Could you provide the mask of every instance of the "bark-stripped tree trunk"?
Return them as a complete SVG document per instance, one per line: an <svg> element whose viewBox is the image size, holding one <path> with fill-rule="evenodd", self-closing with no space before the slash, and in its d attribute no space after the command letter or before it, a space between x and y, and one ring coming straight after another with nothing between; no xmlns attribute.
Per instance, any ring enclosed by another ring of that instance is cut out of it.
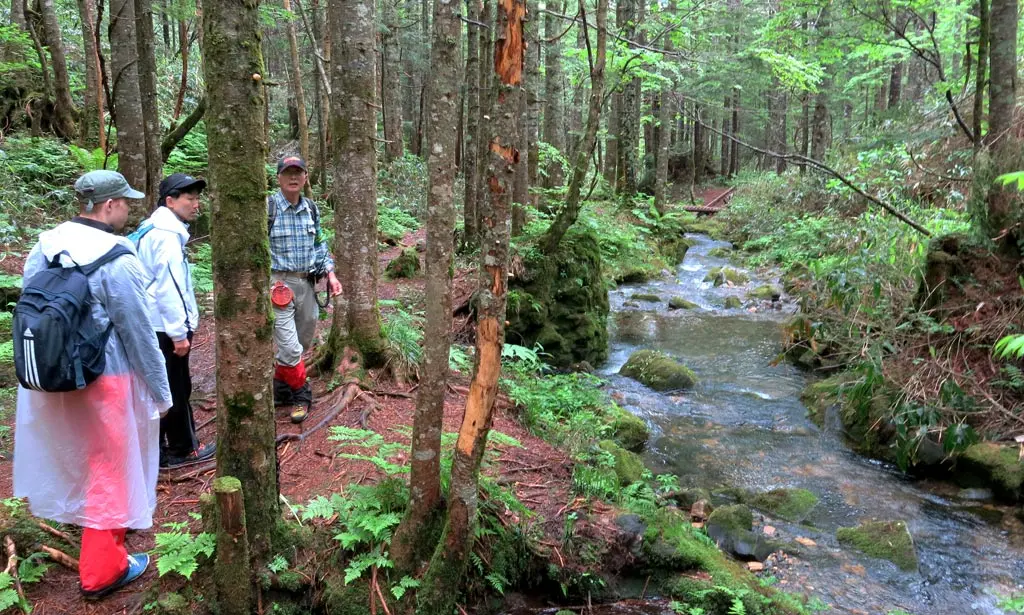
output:
<svg viewBox="0 0 1024 615"><path fill-rule="evenodd" d="M456 173L457 109L460 105L461 58L459 42L461 35L458 0L435 0L434 6L430 69L427 86L427 111L428 175L425 271L426 317L422 371L413 423L409 507L392 540L391 554L399 570L414 571L417 563L431 553L435 545L429 542L442 510L440 471L442 422L451 343L453 234L455 221L454 186Z"/></svg>
<svg viewBox="0 0 1024 615"><path fill-rule="evenodd" d="M80 147L91 150L97 147L105 148L106 142L103 117L104 97L101 81L95 24L95 0L77 0L84 46L86 73L86 87L83 93L84 105L79 124L78 143Z"/></svg>
<svg viewBox="0 0 1024 615"><path fill-rule="evenodd" d="M114 124L117 130L118 169L132 186L141 187L147 185L146 149L145 133L138 73L135 8L133 0L111 0L109 30L112 92L111 107ZM145 211L144 206L135 210L129 222L141 220Z"/></svg>
<svg viewBox="0 0 1024 615"><path fill-rule="evenodd" d="M575 150L574 161L565 203L540 242L541 249L546 254L554 254L565 234L578 218L581 204L581 190L588 169L592 151L596 144L597 134L604 91L606 52L606 22L607 0L598 0L596 19L597 32L596 53L591 64L591 89L586 128L584 134ZM586 27L586 19L585 0L579 0L579 11L584 17L584 27ZM588 46L588 59L592 57Z"/></svg>
<svg viewBox="0 0 1024 615"><path fill-rule="evenodd" d="M300 155L307 162L310 158L308 119L306 108L301 66L298 49L297 25L295 18L287 22L286 29L290 58L290 88L294 98L297 115L298 132ZM291 0L283 0L283 9L292 14ZM309 183L306 186L307 196L309 195Z"/></svg>
<svg viewBox="0 0 1024 615"><path fill-rule="evenodd" d="M978 41L975 80L975 89L973 105L973 115L972 126L975 137L974 149L976 154L980 151L985 141L983 137L984 105L984 98L988 74L989 55L990 21L989 0L978 0L978 12L979 20L977 33Z"/></svg>
<svg viewBox="0 0 1024 615"><path fill-rule="evenodd" d="M189 56L190 48L188 26L185 20L178 21L178 36L181 59L181 75L178 92L172 116L173 121L177 121L181 114L188 85Z"/></svg>
<svg viewBox="0 0 1024 615"><path fill-rule="evenodd" d="M562 59L563 47L562 40L558 35L562 33L557 19L551 12L563 13L565 9L565 0L554 0L545 16L545 38L550 39L545 48L545 105L543 127L543 139L552 149L564 155L565 151L563 102L564 96ZM548 189L560 187L564 181L564 173L560 161L551 159L545 167L546 175L543 181L543 186Z"/></svg>
<svg viewBox="0 0 1024 615"><path fill-rule="evenodd" d="M418 595L418 613L433 615L452 612L474 539L479 489L479 471L492 420L493 407L497 394L504 338L510 231L509 211L511 203L512 181L517 164L525 164L516 148L518 142L517 127L524 69L523 21L526 11L524 0L500 0L498 4L493 59L495 102L493 122L489 123L490 133L486 184L488 196L485 207L481 212L481 248L477 313L476 363L453 461L447 521Z"/></svg>
<svg viewBox="0 0 1024 615"><path fill-rule="evenodd" d="M39 0L39 7L42 19L45 43L51 57L54 80L53 84L55 97L53 127L58 135L66 139L73 139L77 134L76 113L71 96L70 81L61 32L55 11L53 0Z"/></svg>
<svg viewBox="0 0 1024 615"><path fill-rule="evenodd" d="M275 441L276 431L271 385L273 366L273 318L269 298L270 259L266 219L266 147L263 137L263 63L260 47L259 2L239 2L232 0L206 0L202 19L204 72L206 79L208 141L212 221L213 270L217 332L216 343L218 475L237 477L244 486L245 517L251 557L260 562L269 555L272 535L280 520Z"/></svg>
<svg viewBox="0 0 1024 615"><path fill-rule="evenodd" d="M378 274L376 181L376 153L374 143L376 137L375 4L373 0L329 0L332 43L332 88L333 186L344 187L344 193L333 193L336 232L333 252L340 256L337 264L347 301L347 340L360 351L368 366L378 365L383 360L377 292ZM334 338L329 349L334 358L340 357L342 339Z"/></svg>
<svg viewBox="0 0 1024 615"><path fill-rule="evenodd" d="M480 84L480 36L474 24L480 20L480 5L478 0L466 0L469 25L467 29L467 52L465 77L467 96L466 112L465 151L463 158L464 178L464 205L463 212L464 234L463 243L467 246L473 246L477 236L476 217L477 192L479 183L478 144L480 138L480 103L481 99Z"/></svg>
<svg viewBox="0 0 1024 615"><path fill-rule="evenodd" d="M140 100L145 134L146 178L145 186L146 202L150 211L157 207L158 187L162 177L162 164L161 151L162 131L159 119L158 100L156 81L156 72L155 45L152 0L135 0L137 56Z"/></svg>
<svg viewBox="0 0 1024 615"><path fill-rule="evenodd" d="M382 101L386 160L390 162L402 157L404 148L402 133L400 56L401 54L398 32L399 27L396 0L382 0L384 32L382 34L382 46L383 62L381 74L382 82Z"/></svg>

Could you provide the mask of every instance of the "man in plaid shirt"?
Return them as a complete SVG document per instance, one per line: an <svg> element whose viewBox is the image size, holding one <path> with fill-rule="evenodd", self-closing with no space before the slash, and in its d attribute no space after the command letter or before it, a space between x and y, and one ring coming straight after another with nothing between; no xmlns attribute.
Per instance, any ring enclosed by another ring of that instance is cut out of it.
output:
<svg viewBox="0 0 1024 615"><path fill-rule="evenodd" d="M331 297L339 295L343 288L334 273L334 263L329 253L327 244L322 240L319 211L315 203L301 194L308 178L305 160L296 156L285 156L277 164L279 190L267 198L271 259L271 297L275 312L274 338L276 347L274 385L275 405L292 406L290 417L295 424L305 420L313 400L302 355L312 344L319 312L309 274L326 275Z"/></svg>

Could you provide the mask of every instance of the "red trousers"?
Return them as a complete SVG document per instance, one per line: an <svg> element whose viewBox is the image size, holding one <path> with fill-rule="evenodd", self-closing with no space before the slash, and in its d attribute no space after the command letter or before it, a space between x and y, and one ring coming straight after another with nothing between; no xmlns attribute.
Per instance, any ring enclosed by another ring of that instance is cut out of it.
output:
<svg viewBox="0 0 1024 615"><path fill-rule="evenodd" d="M108 586L122 578L128 568L127 551L124 545L126 529L98 530L84 527L79 565L81 588L86 591L95 591Z"/></svg>

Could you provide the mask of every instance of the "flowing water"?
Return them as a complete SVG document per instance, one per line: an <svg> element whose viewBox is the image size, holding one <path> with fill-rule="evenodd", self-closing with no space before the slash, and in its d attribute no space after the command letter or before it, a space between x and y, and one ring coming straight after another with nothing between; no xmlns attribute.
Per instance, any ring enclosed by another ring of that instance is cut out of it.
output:
<svg viewBox="0 0 1024 615"><path fill-rule="evenodd" d="M611 293L612 346L609 361L601 369L620 404L647 420L655 430L645 456L654 471L678 474L684 486L715 488L725 484L759 492L779 487L801 487L816 493L821 501L801 526L766 518L782 539L809 538L815 546L794 548L795 554L767 571L779 580L779 589L807 593L830 605L830 612L882 614L900 609L913 614L1001 613L998 597L1020 592L1024 581L1024 532L1011 509L964 499L949 485L910 480L895 468L863 458L845 449L836 425L820 429L808 420L799 396L809 377L787 363L771 366L781 347L781 325L791 308L760 302L756 308L724 309L726 296L744 297L747 291L770 279L755 279L743 287L714 287L703 279L711 268L730 264L726 260L709 256L710 249L729 245L692 235L696 243L674 275L645 284L619 288ZM872 519L907 521L921 563L917 572L901 572L895 565L844 549L835 541L835 529ZM701 381L695 389L678 394L662 395L616 373L632 352L640 348L658 349L676 357L695 371ZM698 304L698 310L668 310L667 299L678 295ZM647 303L630 300L634 293L655 293L665 302Z"/></svg>

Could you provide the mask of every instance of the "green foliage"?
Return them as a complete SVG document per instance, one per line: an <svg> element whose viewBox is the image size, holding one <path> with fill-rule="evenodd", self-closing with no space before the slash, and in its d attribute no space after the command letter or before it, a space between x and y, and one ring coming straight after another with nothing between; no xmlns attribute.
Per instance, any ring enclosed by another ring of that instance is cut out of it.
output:
<svg viewBox="0 0 1024 615"><path fill-rule="evenodd" d="M996 181L1001 183L1005 186L1016 184L1018 190L1024 191L1024 170L1006 174L997 177Z"/></svg>
<svg viewBox="0 0 1024 615"><path fill-rule="evenodd" d="M191 272L194 290L198 294L208 294L213 292L212 255L212 245L207 242L196 245L192 253L194 261L191 267Z"/></svg>
<svg viewBox="0 0 1024 615"><path fill-rule="evenodd" d="M994 353L997 358L1014 358L1018 359L1024 357L1024 335L1012 335L1001 338L994 347Z"/></svg>
<svg viewBox="0 0 1024 615"><path fill-rule="evenodd" d="M194 536L187 531L187 523L166 523L162 526L168 528L170 532L160 532L155 535L155 544L154 553L157 557L157 569L160 577L173 572L189 580L200 564L199 556L212 557L215 547L215 537L211 534L205 532Z"/></svg>
<svg viewBox="0 0 1024 615"><path fill-rule="evenodd" d="M378 304L386 309L382 316L381 332L386 346L385 354L391 368L403 374L415 374L422 359L422 344L424 319L422 311L408 312L400 302L392 300L381 300Z"/></svg>
<svg viewBox="0 0 1024 615"><path fill-rule="evenodd" d="M83 170L87 172L97 170L118 168L118 157L116 153L109 154L101 148L96 148L91 151L77 146L73 144L68 144L68 149Z"/></svg>
<svg viewBox="0 0 1024 615"><path fill-rule="evenodd" d="M407 446L401 443L389 442L381 435L374 431L340 426L331 426L329 440L342 443L346 446L351 446L364 449L367 453L344 453L341 457L350 459L370 462L387 475L391 476L408 473L408 466L395 464L391 460L407 450Z"/></svg>
<svg viewBox="0 0 1024 615"><path fill-rule="evenodd" d="M565 446L571 451L582 449L591 441L609 435L610 402L600 387L603 381L589 374L568 374L551 375L540 378L534 376L517 374L503 379L502 383L511 400L523 409L522 420L525 426L555 444Z"/></svg>
<svg viewBox="0 0 1024 615"><path fill-rule="evenodd" d="M178 143L169 155L164 167L164 174L168 175L172 173L184 173L196 176L204 175L208 166L206 128L204 122L200 120Z"/></svg>
<svg viewBox="0 0 1024 615"><path fill-rule="evenodd" d="M420 225L417 219L410 214L400 208L391 206L378 206L378 232L393 243L397 243L409 233L416 231Z"/></svg>
<svg viewBox="0 0 1024 615"><path fill-rule="evenodd" d="M473 349L462 346L453 343L449 348L449 369L458 373L468 374L472 368L473 362L470 352Z"/></svg>
<svg viewBox="0 0 1024 615"><path fill-rule="evenodd" d="M1002 597L998 605L1000 609L1002 609L1011 613L1024 613L1024 594L1014 595Z"/></svg>

